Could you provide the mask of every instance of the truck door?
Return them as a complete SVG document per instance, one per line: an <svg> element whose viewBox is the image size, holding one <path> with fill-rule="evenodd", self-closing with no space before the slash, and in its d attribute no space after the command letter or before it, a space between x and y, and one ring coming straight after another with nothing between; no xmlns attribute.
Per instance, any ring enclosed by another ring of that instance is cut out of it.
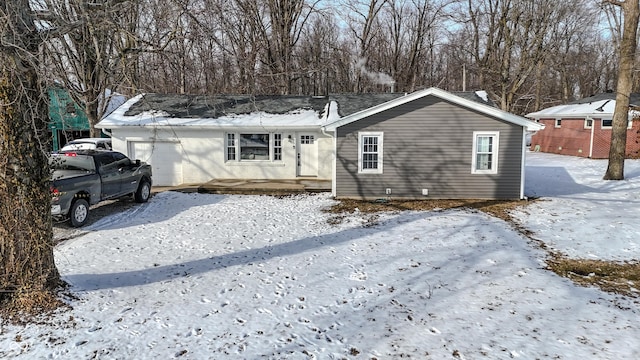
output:
<svg viewBox="0 0 640 360"><path fill-rule="evenodd" d="M123 154L116 152L112 154L115 160L117 171L118 169L120 184L120 195L123 195L135 192L137 190L138 182L138 175L134 174L137 168L136 166L132 164L131 160Z"/></svg>
<svg viewBox="0 0 640 360"><path fill-rule="evenodd" d="M111 153L102 154L96 155L96 160L102 184L101 198L103 199L115 196L121 194L121 176L117 166L118 164L116 160Z"/></svg>

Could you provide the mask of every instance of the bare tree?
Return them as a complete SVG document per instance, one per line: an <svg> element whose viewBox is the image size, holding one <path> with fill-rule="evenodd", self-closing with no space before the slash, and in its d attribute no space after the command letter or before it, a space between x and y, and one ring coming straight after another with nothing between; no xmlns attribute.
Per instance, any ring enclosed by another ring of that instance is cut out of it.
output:
<svg viewBox="0 0 640 360"><path fill-rule="evenodd" d="M637 46L637 31L640 18L640 0L627 0L623 1L613 0L606 0L606 2L622 8L624 19L622 38L620 42L620 46L619 67L616 100L612 124L611 142L608 165L604 178L606 180L624 180L624 163L626 152L626 139L630 100L629 98L632 91L633 81L633 70L635 65L635 61Z"/></svg>
<svg viewBox="0 0 640 360"><path fill-rule="evenodd" d="M126 84L132 92L137 90L165 92L210 93L226 92L262 94L316 94L330 91L386 91L391 87L377 84L381 82L394 83L394 89L407 92L430 85L453 90L462 89L463 72L471 89L485 88L507 109L520 113L602 89L607 90L614 66L609 63L612 45L604 41L593 21L583 15L592 8L593 0L540 1L518 0L343 0L332 2L317 0L187 0L123 2L119 0L102 0L98 3L114 3L103 18L107 19L118 9L125 9L125 4L137 3L138 7L131 11L138 19L109 20L102 24L95 23L93 29L109 28L110 36L117 40L112 47L119 61L110 63L112 84L118 84L119 69L129 69ZM603 64L607 71L597 72L596 64Z"/></svg>
<svg viewBox="0 0 640 360"><path fill-rule="evenodd" d="M393 81L389 76L378 71L378 69L371 69L367 60L377 50L373 45L377 37L381 36L383 29L382 29L378 18L382 10L386 5L389 0L372 0L368 1L356 0L347 0L343 5L346 10L344 15L357 52L353 53L354 86L353 91L358 92L366 90L367 79L374 84L383 83L389 83ZM379 75L383 75L381 79Z"/></svg>
<svg viewBox="0 0 640 360"><path fill-rule="evenodd" d="M206 35L213 38L220 50L220 56L225 64L230 64L230 68L226 70L226 75L231 81L223 87L231 92L254 94L261 91L260 87L258 66L260 55L265 47L264 34L264 20L265 6L254 1L244 0L227 1L221 0L209 0L211 9L216 13L216 20L209 23L200 21L199 25L206 29Z"/></svg>
<svg viewBox="0 0 640 360"><path fill-rule="evenodd" d="M533 91L535 95L532 102L521 107L524 112L538 111L542 108L569 102L579 98L590 96L598 92L602 92L613 87L606 84L607 69L611 67L611 53L607 51L606 44L597 30L592 26L584 26L597 17L598 9L591 7L580 7L576 6L570 11L566 11L561 21L552 27L553 31L549 32L548 37L549 44L545 49L542 61L538 63L533 80Z"/></svg>
<svg viewBox="0 0 640 360"><path fill-rule="evenodd" d="M478 76L481 84L498 99L502 109L518 113L518 100L523 95L529 97L535 93L531 79L558 50L558 43L553 41L569 17L576 9L587 5L583 0L558 1L550 0L533 1L523 0L467 0L466 5L467 16L464 31L471 34L472 45L462 44L469 47L474 62L470 67Z"/></svg>
<svg viewBox="0 0 640 360"><path fill-rule="evenodd" d="M55 70L55 79L64 85L77 104L83 106L89 120L91 136L99 136L98 131L94 127L105 112L112 95L111 90L117 90L127 82L136 83L135 67L135 57L140 51L136 36L136 27L139 11L136 2L116 0L104 0L88 2L80 0L41 0L40 4L47 13L43 26L53 29L65 29L65 31L52 32L46 43L47 56Z"/></svg>
<svg viewBox="0 0 640 360"><path fill-rule="evenodd" d="M372 56L370 63L383 62L394 80L396 84L395 89L401 91L413 91L420 87L439 85L439 80L443 75L437 70L441 64L439 57L439 45L444 42L445 34L439 30L447 14L447 8L452 2L448 0L395 0L388 2L388 6L384 9L380 20L383 24L384 33L377 38L378 53L387 57L383 59Z"/></svg>
<svg viewBox="0 0 640 360"><path fill-rule="evenodd" d="M293 58L294 48L298 43L304 27L311 14L315 11L315 6L318 0L311 4L307 4L305 0L267 0L268 17L269 21L263 29L263 35L266 42L266 55L262 62L270 69L272 78L278 86L273 92L291 94L293 82L296 78L293 67Z"/></svg>
<svg viewBox="0 0 640 360"><path fill-rule="evenodd" d="M296 65L301 78L299 83L298 92L305 94L318 95L326 95L332 90L347 91L341 86L342 81L339 80L336 73L336 69L340 67L340 62L344 55L333 56L340 48L339 34L335 18L331 17L327 12L317 12L310 20L301 37L300 44L295 50L294 55L296 61Z"/></svg>
<svg viewBox="0 0 640 360"><path fill-rule="evenodd" d="M41 300L50 301L52 296L42 296L51 293L59 284L59 275L54 263L49 186L50 173L46 154L47 146L47 97L41 74L41 29L36 24L35 14L31 10L32 1L27 0L4 1L0 7L0 155L0 191L4 195L0 205L0 299L3 303L10 299L24 306L37 308L44 305Z"/></svg>

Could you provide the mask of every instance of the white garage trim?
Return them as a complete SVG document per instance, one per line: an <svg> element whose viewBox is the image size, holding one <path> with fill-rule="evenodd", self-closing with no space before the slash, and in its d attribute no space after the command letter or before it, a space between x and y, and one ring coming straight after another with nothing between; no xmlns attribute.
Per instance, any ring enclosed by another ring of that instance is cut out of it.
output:
<svg viewBox="0 0 640 360"><path fill-rule="evenodd" d="M157 186L175 186L183 183L183 177L182 148L180 142L168 140L154 140L152 141L140 139L133 140L128 138L126 140L126 146L128 154L131 158L147 162L152 166L153 184Z"/></svg>

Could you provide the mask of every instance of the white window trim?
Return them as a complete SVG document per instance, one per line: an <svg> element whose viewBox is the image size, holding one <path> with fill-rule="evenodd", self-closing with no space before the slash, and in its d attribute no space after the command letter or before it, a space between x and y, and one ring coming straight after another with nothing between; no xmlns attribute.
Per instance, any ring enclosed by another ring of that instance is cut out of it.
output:
<svg viewBox="0 0 640 360"><path fill-rule="evenodd" d="M613 119L602 119L600 123L601 125L601 129L608 130L612 129L613 121ZM627 129L632 129L633 125L632 119L628 119L627 124ZM604 126L603 123L604 120L610 120L612 121L612 125L610 126Z"/></svg>
<svg viewBox="0 0 640 360"><path fill-rule="evenodd" d="M473 144L472 159L472 163L471 174L498 174L499 148L499 131L477 131L473 133ZM487 170L477 170L477 140L479 136L487 136L494 137L493 149L492 154L493 155L492 162L492 168Z"/></svg>
<svg viewBox="0 0 640 360"><path fill-rule="evenodd" d="M561 128L561 125L562 119L555 119L554 126L556 128Z"/></svg>
<svg viewBox="0 0 640 360"><path fill-rule="evenodd" d="M280 148L283 149L284 133L278 132L246 132L224 132L224 143L225 147L224 158L225 163L229 163L229 164L242 162L247 163L263 163L272 162L279 163L283 161L283 159L277 160L274 159L275 155L274 152L275 134L281 134L281 144ZM240 138L242 134L269 134L269 159L263 160L247 160L249 159L242 160L240 154L241 151ZM234 134L235 140L235 155L236 159L232 160L229 160L227 155L228 143L228 134Z"/></svg>
<svg viewBox="0 0 640 360"><path fill-rule="evenodd" d="M584 120L584 129L591 129L593 126L594 120L590 118L588 118ZM591 122L591 125L588 125L588 122Z"/></svg>
<svg viewBox="0 0 640 360"><path fill-rule="evenodd" d="M238 155L237 142L238 142L237 138L237 134L235 133L227 132L229 133L224 133L224 152L225 162L237 162ZM229 154L228 152L231 147L235 148L234 149L234 159L229 159ZM234 140L233 138L234 145L230 147L229 135L234 135Z"/></svg>
<svg viewBox="0 0 640 360"><path fill-rule="evenodd" d="M284 142L284 134L282 133L270 133L271 159L275 162L279 162L283 160ZM279 149L279 153L280 159L276 159L276 149ZM279 145L277 147L276 144L277 141L279 141ZM276 139L277 135L280 138Z"/></svg>
<svg viewBox="0 0 640 360"><path fill-rule="evenodd" d="M358 173L367 174L383 174L383 132L358 132ZM363 137L378 137L378 168L374 169L363 169Z"/></svg>

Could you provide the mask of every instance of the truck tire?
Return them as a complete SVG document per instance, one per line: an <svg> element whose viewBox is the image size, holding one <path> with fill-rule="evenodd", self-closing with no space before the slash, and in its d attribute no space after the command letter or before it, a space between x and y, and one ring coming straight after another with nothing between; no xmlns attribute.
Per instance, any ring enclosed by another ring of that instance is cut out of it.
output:
<svg viewBox="0 0 640 360"><path fill-rule="evenodd" d="M89 212L89 205L87 201L83 199L76 199L73 203L70 209L69 214L70 219L72 227L80 227L87 223Z"/></svg>
<svg viewBox="0 0 640 360"><path fill-rule="evenodd" d="M151 185L149 181L143 178L140 183L136 192L134 196L136 202L141 203L147 202L150 196L151 192Z"/></svg>

